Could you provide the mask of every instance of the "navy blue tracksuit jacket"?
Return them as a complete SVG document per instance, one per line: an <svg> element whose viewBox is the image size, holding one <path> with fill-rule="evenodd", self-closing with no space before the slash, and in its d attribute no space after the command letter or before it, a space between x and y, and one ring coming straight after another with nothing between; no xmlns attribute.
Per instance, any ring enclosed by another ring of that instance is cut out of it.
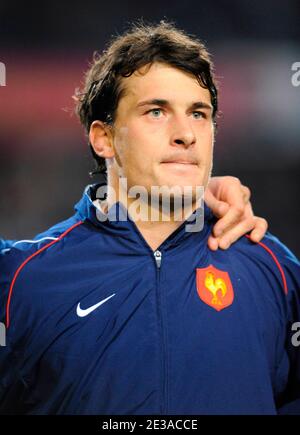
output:
<svg viewBox="0 0 300 435"><path fill-rule="evenodd" d="M153 253L132 221L99 221L99 212L93 202L97 185L87 187L71 218L54 226L31 241L7 242L3 247L0 259L0 320L6 327L6 346L0 346L0 414L253 414L300 413L300 325L300 265L296 258L275 238L268 234L260 244L254 244L245 236L227 250L210 251L206 244L214 221L211 212L206 208L204 229L199 232L186 232L186 221ZM110 211L126 212L118 202Z"/></svg>

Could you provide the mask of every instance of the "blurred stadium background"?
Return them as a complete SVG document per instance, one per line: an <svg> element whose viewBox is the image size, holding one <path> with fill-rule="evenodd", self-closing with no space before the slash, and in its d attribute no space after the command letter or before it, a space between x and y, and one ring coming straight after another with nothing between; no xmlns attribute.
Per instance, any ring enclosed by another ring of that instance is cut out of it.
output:
<svg viewBox="0 0 300 435"><path fill-rule="evenodd" d="M2 0L0 4L0 61L6 64L6 87L0 87L0 237L14 239L30 237L73 214L73 204L80 199L84 186L98 180L89 178L88 172L93 166L85 136L76 116L72 115L74 90L80 83L95 50L102 50L109 37L126 29L131 21L142 17L147 21L156 22L162 19L173 20L180 27L204 40L213 54L217 74L220 84L220 108L224 115L219 120L219 129L216 141L214 175L236 175L252 189L255 214L267 217L271 230L300 257L300 233L298 226L300 219L300 175L299 171L300 155L300 88L292 85L292 64L300 60L300 0L228 0L208 1L183 0L142 2L137 0L107 2L92 0L81 2L18 2Z"/></svg>

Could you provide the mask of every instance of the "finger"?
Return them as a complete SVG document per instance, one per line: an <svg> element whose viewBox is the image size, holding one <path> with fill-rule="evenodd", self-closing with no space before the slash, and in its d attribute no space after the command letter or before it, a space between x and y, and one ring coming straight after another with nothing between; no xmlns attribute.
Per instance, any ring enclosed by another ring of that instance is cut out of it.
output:
<svg viewBox="0 0 300 435"><path fill-rule="evenodd" d="M224 235L219 238L218 244L221 249L225 249L229 248L232 243L233 243L245 234L252 230L253 228L253 220L254 219L250 218L249 219L245 219L231 229L227 231Z"/></svg>
<svg viewBox="0 0 300 435"><path fill-rule="evenodd" d="M216 251L218 248L218 240L212 236L209 236L208 241L208 246L211 250Z"/></svg>
<svg viewBox="0 0 300 435"><path fill-rule="evenodd" d="M245 205L241 208L235 206L231 206L225 216L221 217L218 221L213 228L213 234L215 237L219 237L223 235L224 233L228 231L235 225L242 221L245 209ZM254 228L252 226L250 229Z"/></svg>
<svg viewBox="0 0 300 435"><path fill-rule="evenodd" d="M231 184L228 188L226 192L226 200L230 205L238 208L243 209L245 205L245 201L244 199L248 194L246 186L243 187L239 180L237 178L236 181Z"/></svg>
<svg viewBox="0 0 300 435"><path fill-rule="evenodd" d="M254 226L254 216L255 218L253 211L251 202L250 201L245 204L245 206L244 217L247 218L252 218L253 220L253 228Z"/></svg>
<svg viewBox="0 0 300 435"><path fill-rule="evenodd" d="M224 216L227 212L230 206L226 203L217 199L211 192L210 190L206 189L205 194L205 202L207 205L212 211L215 216L219 218Z"/></svg>
<svg viewBox="0 0 300 435"><path fill-rule="evenodd" d="M243 196L244 203L247 204L249 201L251 196L251 192L249 188L246 186L242 185L241 187Z"/></svg>
<svg viewBox="0 0 300 435"><path fill-rule="evenodd" d="M268 228L268 223L264 218L258 217L254 217L255 221L255 226L253 230L252 230L250 234L250 238L253 242L257 243L261 241L261 240L265 235L266 232Z"/></svg>

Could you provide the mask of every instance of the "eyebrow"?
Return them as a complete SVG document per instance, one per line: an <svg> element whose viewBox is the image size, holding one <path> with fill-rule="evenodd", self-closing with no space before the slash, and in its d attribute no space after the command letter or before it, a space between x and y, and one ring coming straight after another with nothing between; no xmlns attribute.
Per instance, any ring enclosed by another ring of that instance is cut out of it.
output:
<svg viewBox="0 0 300 435"><path fill-rule="evenodd" d="M136 105L139 107L150 105L155 105L163 107L170 107L171 105L169 101L164 99L152 99L148 100L142 101ZM202 108L203 109L207 109L212 111L212 105L206 103L202 101L198 101L191 104L190 109L194 110Z"/></svg>

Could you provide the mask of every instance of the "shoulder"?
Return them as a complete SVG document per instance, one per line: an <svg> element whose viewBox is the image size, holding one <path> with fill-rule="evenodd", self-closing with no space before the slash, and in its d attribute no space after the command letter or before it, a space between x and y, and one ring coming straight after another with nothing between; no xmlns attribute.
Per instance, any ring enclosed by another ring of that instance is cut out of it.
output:
<svg viewBox="0 0 300 435"><path fill-rule="evenodd" d="M12 304L18 306L18 312L23 311L19 308L24 307L35 299L35 287L33 283L41 278L42 273L49 268L49 261L44 261L53 257L52 264L59 264L60 258L57 254L70 245L71 250L73 245L84 238L85 234L81 234L79 229L83 227L82 222L76 214L68 219L58 223L31 239L7 242L1 251L0 260L0 321L9 326L10 314L10 308ZM35 263L37 258L42 271L37 277L36 267L32 267ZM45 260L41 263L41 259Z"/></svg>
<svg viewBox="0 0 300 435"><path fill-rule="evenodd" d="M71 230L81 223L80 219L75 215L54 225L48 229L38 234L31 239L13 240L5 240L1 239L0 248L1 258L3 259L8 252L12 254L17 254L23 252L31 251L35 251L39 249L49 242L57 240L60 237L67 231Z"/></svg>
<svg viewBox="0 0 300 435"><path fill-rule="evenodd" d="M4 284L8 281L12 280L18 269L24 267L27 262L32 258L36 256L40 253L46 251L52 252L51 248L54 244L60 249L61 247L59 242L63 239L67 240L70 239L69 235L73 235L83 222L79 219L77 215L75 215L67 219L56 224L43 232L38 234L31 239L27 239L14 241L3 241L0 256L0 269L1 273L0 278L0 283Z"/></svg>
<svg viewBox="0 0 300 435"><path fill-rule="evenodd" d="M281 242L277 237L268 232L264 238L258 243L254 243L246 236L242 237L239 241L234 244L231 250L231 256L242 258L244 262L248 265L250 271L260 270L268 282L273 285L277 284L286 295L290 294L296 291L298 294L300 291L300 263L296 256L290 251L288 247Z"/></svg>

